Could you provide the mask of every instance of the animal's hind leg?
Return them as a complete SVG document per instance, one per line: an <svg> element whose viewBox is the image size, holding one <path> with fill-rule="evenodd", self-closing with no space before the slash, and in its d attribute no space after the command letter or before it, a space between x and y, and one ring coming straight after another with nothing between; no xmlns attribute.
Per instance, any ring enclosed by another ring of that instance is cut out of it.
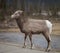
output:
<svg viewBox="0 0 60 53"><path fill-rule="evenodd" d="M29 37L31 45L31 50L33 45L32 40L32 34L30 32Z"/></svg>
<svg viewBox="0 0 60 53"><path fill-rule="evenodd" d="M27 34L25 32L24 43L23 48L27 47L26 46L25 43L26 42Z"/></svg>
<svg viewBox="0 0 60 53"><path fill-rule="evenodd" d="M47 32L45 33L44 34L44 35L46 39L48 44L47 47L46 51L50 51L51 47L51 38L49 33Z"/></svg>

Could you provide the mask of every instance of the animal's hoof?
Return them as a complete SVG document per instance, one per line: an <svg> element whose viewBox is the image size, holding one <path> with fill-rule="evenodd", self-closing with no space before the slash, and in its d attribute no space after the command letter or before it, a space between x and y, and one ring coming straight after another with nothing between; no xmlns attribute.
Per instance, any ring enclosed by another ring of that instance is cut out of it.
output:
<svg viewBox="0 0 60 53"><path fill-rule="evenodd" d="M32 47L29 48L32 49Z"/></svg>
<svg viewBox="0 0 60 53"><path fill-rule="evenodd" d="M26 46L21 47L24 48L26 48Z"/></svg>
<svg viewBox="0 0 60 53"><path fill-rule="evenodd" d="M51 48L47 48L49 49L46 49L46 53L47 52L51 51Z"/></svg>
<svg viewBox="0 0 60 53"><path fill-rule="evenodd" d="M29 48L32 49L32 47Z"/></svg>

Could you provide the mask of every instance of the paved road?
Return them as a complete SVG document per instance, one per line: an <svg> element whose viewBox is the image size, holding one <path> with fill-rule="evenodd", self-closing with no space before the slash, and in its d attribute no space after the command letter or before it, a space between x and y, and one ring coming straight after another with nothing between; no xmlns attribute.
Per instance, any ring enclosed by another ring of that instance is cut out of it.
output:
<svg viewBox="0 0 60 53"><path fill-rule="evenodd" d="M3 45L7 44L6 45L8 44L5 43L12 43L10 44L7 45L11 45L15 45L13 47L17 45L18 46L20 46L20 50L23 44L24 39L22 38L24 38L24 34L23 33L15 32L17 33L13 32L15 33L9 32L3 32L5 33L1 32L0 35L0 42L4 42L1 44L0 43L0 51L1 51L3 47L1 45L5 44ZM46 50L47 45L47 41L45 39L42 35L35 34L34 36L33 34L33 38L32 36L33 40L34 48L32 48L38 51L45 50L42 48L45 48ZM52 51L56 51L60 52L60 36L53 35L55 36L51 35L52 40L51 45L52 47ZM27 48L29 51L30 41L29 43L29 39L28 37L26 42L27 44ZM5 47L6 46L4 46L4 47ZM24 50L24 49L23 48L23 50Z"/></svg>
<svg viewBox="0 0 60 53"><path fill-rule="evenodd" d="M32 48L32 50L27 48L23 48L15 46L8 44L6 44L0 43L0 53L55 53L60 53L60 52L53 51L53 52L52 51L48 52L46 52L38 50L33 50Z"/></svg>

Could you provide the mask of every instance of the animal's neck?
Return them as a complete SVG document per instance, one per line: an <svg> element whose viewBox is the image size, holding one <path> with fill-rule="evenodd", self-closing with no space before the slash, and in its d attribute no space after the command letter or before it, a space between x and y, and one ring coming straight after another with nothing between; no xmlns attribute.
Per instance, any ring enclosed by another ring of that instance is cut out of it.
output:
<svg viewBox="0 0 60 53"><path fill-rule="evenodd" d="M23 25L26 21L26 19L22 18L17 18L16 21L21 31L23 31Z"/></svg>

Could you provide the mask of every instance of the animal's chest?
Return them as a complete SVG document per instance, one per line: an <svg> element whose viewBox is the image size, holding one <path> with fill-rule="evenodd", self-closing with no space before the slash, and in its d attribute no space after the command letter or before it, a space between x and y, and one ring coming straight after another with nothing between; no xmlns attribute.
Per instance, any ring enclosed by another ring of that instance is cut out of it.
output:
<svg viewBox="0 0 60 53"><path fill-rule="evenodd" d="M39 31L43 31L45 28L44 23L42 23L38 21L37 22L35 21L30 21L26 23L25 22L23 26L23 30L28 32L31 31L35 32Z"/></svg>

